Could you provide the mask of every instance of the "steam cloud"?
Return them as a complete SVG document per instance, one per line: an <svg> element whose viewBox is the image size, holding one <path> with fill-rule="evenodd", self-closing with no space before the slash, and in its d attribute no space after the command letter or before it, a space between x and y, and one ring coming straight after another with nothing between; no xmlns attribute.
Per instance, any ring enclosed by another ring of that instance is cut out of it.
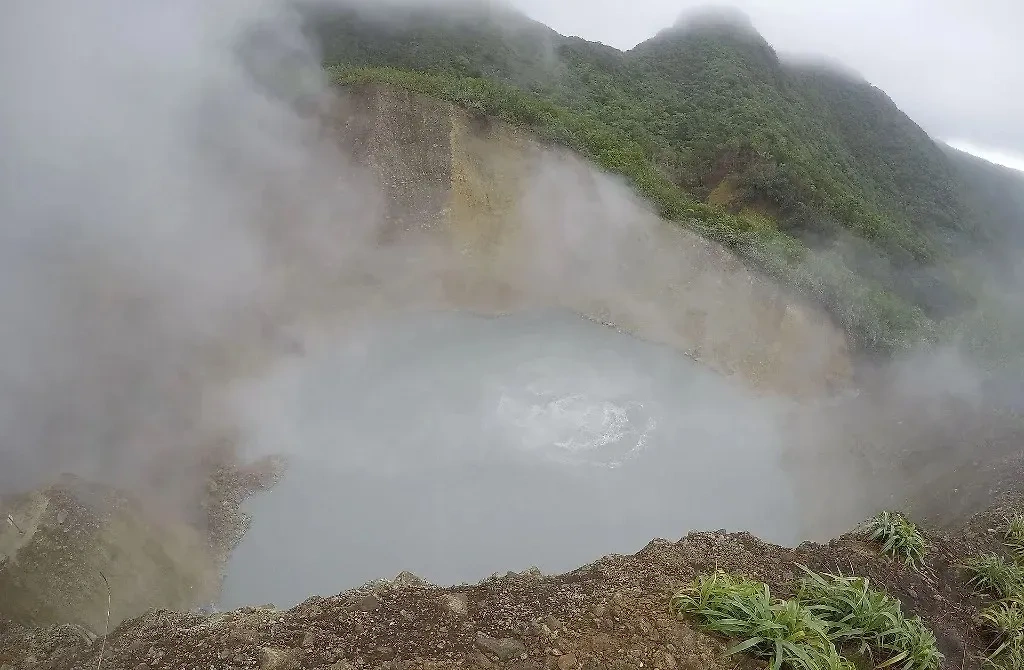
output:
<svg viewBox="0 0 1024 670"><path fill-rule="evenodd" d="M307 297L308 279L325 268L341 268L357 237L368 234L375 219L375 203L362 194L359 173L324 142L313 116L329 95L317 57L301 33L299 17L280 1L140 3L106 0L84 5L45 1L12 3L0 30L0 84L5 91L0 108L0 294L0 420L6 430L0 452L0 492L25 488L65 470L109 480L138 482L161 456L179 466L188 449L210 441L223 428L216 398L206 393L211 384L259 362L269 325L287 321Z"/></svg>
<svg viewBox="0 0 1024 670"><path fill-rule="evenodd" d="M188 475L205 448L235 441L237 431L221 393L235 379L259 375L265 364L288 348L290 326L300 342L316 331L308 321L343 304L365 307L377 299L412 303L440 292L438 273L450 258L428 245L383 248L377 244L385 208L371 176L339 153L324 122L340 106L323 78L318 56L303 34L300 14L282 0L184 0L156 3L98 0L85 4L39 0L7 6L0 36L0 292L0 426L0 493L29 488L63 471L133 486L145 484L174 497L197 483ZM968 449L985 414L977 414L972 372L951 355L946 369L917 359L879 372L871 397L836 405L794 428L793 451L813 475L843 473L861 455L847 495L825 522L837 531L880 498L914 479L922 489L939 475L896 473L873 488L860 486L886 467L926 455L932 464L951 464L943 476L973 458ZM537 292L557 286L595 300L633 295L627 268L648 262L656 238L625 246L638 232L620 228L633 204L611 196L598 211L582 199L577 173L549 162L525 200L537 253L529 267L504 267ZM952 381L975 423L956 422L959 433L945 431L962 414L935 414L936 403L919 389L948 389ZM665 255L652 264L653 281L674 275ZM723 332L749 326L741 319L715 324ZM1017 423L993 438L1005 449ZM650 305L636 304L633 311L658 320ZM573 227L581 219L611 235ZM549 205L557 192L569 214Z"/></svg>

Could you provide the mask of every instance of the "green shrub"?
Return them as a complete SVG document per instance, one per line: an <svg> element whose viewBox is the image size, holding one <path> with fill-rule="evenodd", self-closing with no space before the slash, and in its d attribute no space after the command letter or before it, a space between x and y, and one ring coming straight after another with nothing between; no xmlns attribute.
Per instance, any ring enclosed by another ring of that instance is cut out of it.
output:
<svg viewBox="0 0 1024 670"><path fill-rule="evenodd" d="M937 670L943 658L937 647L935 636L918 617L906 618L898 600L870 587L867 578L818 574L800 565L805 574L798 587L797 597L787 600L773 599L767 584L719 571L698 576L692 584L674 595L670 606L677 615L691 617L701 628L741 641L728 650L729 654L747 652L770 660L770 667L776 670L784 665L800 670L849 670L853 665L839 653L837 645L853 647L863 654L879 658L874 667L901 670Z"/></svg>
<svg viewBox="0 0 1024 670"><path fill-rule="evenodd" d="M899 601L885 593L871 588L867 578L815 573L804 566L799 566L805 574L798 587L798 599L829 625L829 636L838 645L855 645L860 653L880 656L884 658L876 667L894 667L903 670L936 670L941 663L942 655L938 650L935 637L923 624L918 617L908 619L904 615Z"/></svg>
<svg viewBox="0 0 1024 670"><path fill-rule="evenodd" d="M901 560L906 564L915 568L920 568L923 563L923 559L927 544L922 534L915 525L898 512L883 511L867 523L868 539L881 544L882 553Z"/></svg>
<svg viewBox="0 0 1024 670"><path fill-rule="evenodd" d="M963 565L971 576L967 583L980 592L989 592L1001 598L1005 598L1017 595L1024 595L1024 569L1020 565L997 554L983 554L966 560Z"/></svg>
<svg viewBox="0 0 1024 670"><path fill-rule="evenodd" d="M990 664L1014 670L1024 669L1024 601L1014 598L1000 601L982 610L979 615L979 620L982 626L993 638L994 649L986 659Z"/></svg>
<svg viewBox="0 0 1024 670"><path fill-rule="evenodd" d="M1024 516L1020 515L1016 515L1007 519L1004 531L1004 537L1006 545L1010 548L1013 553L1020 558L1024 558Z"/></svg>
<svg viewBox="0 0 1024 670"><path fill-rule="evenodd" d="M944 656L939 652L935 635L924 623L918 615L904 620L905 632L902 642L904 651L885 662L887 666L899 663L897 667L903 670L915 669L926 670L934 670L940 667Z"/></svg>
<svg viewBox="0 0 1024 670"><path fill-rule="evenodd" d="M773 599L766 584L716 571L712 573L698 576L691 586L678 592L672 599L672 608L679 616L691 616L702 628L741 641L728 650L728 654L747 652L769 660L771 670L778 670L783 666L797 670L850 670L852 665L840 656L828 635L827 625L798 601Z"/></svg>

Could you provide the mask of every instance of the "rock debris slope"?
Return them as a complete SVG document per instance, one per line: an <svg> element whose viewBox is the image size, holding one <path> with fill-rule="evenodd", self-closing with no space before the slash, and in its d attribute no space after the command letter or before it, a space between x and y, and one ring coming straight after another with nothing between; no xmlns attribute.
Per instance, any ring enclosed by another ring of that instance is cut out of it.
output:
<svg viewBox="0 0 1024 670"><path fill-rule="evenodd" d="M978 667L986 645L974 623L979 603L957 566L965 555L992 548L996 540L990 530L1008 510L1001 506L978 516L953 535L932 535L925 568L919 573L879 554L875 546L852 534L823 545L806 544L791 550L767 544L748 534L693 533L676 542L655 540L634 556L611 555L565 575L544 576L535 570L492 577L479 584L442 588L424 583L408 573L332 597L314 597L287 612L265 606L209 615L158 610L122 624L103 642L70 627L24 630L9 624L0 637L0 668L65 670L97 666L102 651L107 670L235 669L294 670L301 668L362 669L477 668L483 670L623 670L641 668L664 670L759 667L753 660L722 656L727 642L700 632L668 612L668 597L700 572L720 568L766 581L777 594L786 595L798 573L797 563L822 571L841 571L870 577L872 584L899 598L908 614L919 614L936 635L948 667Z"/></svg>

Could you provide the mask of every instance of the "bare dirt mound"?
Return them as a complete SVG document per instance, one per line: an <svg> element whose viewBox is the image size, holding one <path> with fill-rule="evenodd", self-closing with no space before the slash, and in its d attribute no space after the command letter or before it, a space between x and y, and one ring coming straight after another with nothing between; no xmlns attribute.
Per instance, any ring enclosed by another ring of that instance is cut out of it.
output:
<svg viewBox="0 0 1024 670"><path fill-rule="evenodd" d="M878 553L877 547L852 534L823 545L807 544L791 549L767 544L748 534L693 533L676 542L655 540L634 556L609 556L562 576L542 576L536 570L494 577L479 584L444 588L429 585L408 574L328 598L315 597L286 612L266 606L213 615L156 611L121 625L103 641L70 626L31 630L0 626L0 667L68 669L100 666L113 670L228 668L294 669L305 668L362 669L465 668L531 670L617 670L644 668L663 670L760 667L754 660L723 656L727 641L703 633L668 612L670 594L702 572L719 568L766 581L780 596L790 593L801 563L815 570L868 576L873 585L900 599L907 613L919 614L936 635L947 667L980 667L986 644L974 625L981 599L973 594L958 566L964 557L999 545L994 529L1019 503L1013 502L981 513L955 534L931 534L926 563L920 573Z"/></svg>

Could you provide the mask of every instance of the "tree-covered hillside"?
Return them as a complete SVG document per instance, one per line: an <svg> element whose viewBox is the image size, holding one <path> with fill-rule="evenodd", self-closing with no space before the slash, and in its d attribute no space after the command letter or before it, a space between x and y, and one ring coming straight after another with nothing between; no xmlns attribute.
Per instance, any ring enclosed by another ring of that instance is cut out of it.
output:
<svg viewBox="0 0 1024 670"><path fill-rule="evenodd" d="M1008 231L1024 228L1024 202L1017 174L944 150L878 89L836 68L783 61L743 17L711 13L688 17L628 52L562 35L508 8L475 0L462 0L439 10L338 10L310 17L310 26L324 47L325 59L340 84L382 81L411 88L535 129L541 136L579 151L607 169L622 174L666 216L727 245L747 261L825 303L863 351L889 353L949 330L938 325L974 309L979 273L965 271L962 259L1019 239Z"/></svg>

